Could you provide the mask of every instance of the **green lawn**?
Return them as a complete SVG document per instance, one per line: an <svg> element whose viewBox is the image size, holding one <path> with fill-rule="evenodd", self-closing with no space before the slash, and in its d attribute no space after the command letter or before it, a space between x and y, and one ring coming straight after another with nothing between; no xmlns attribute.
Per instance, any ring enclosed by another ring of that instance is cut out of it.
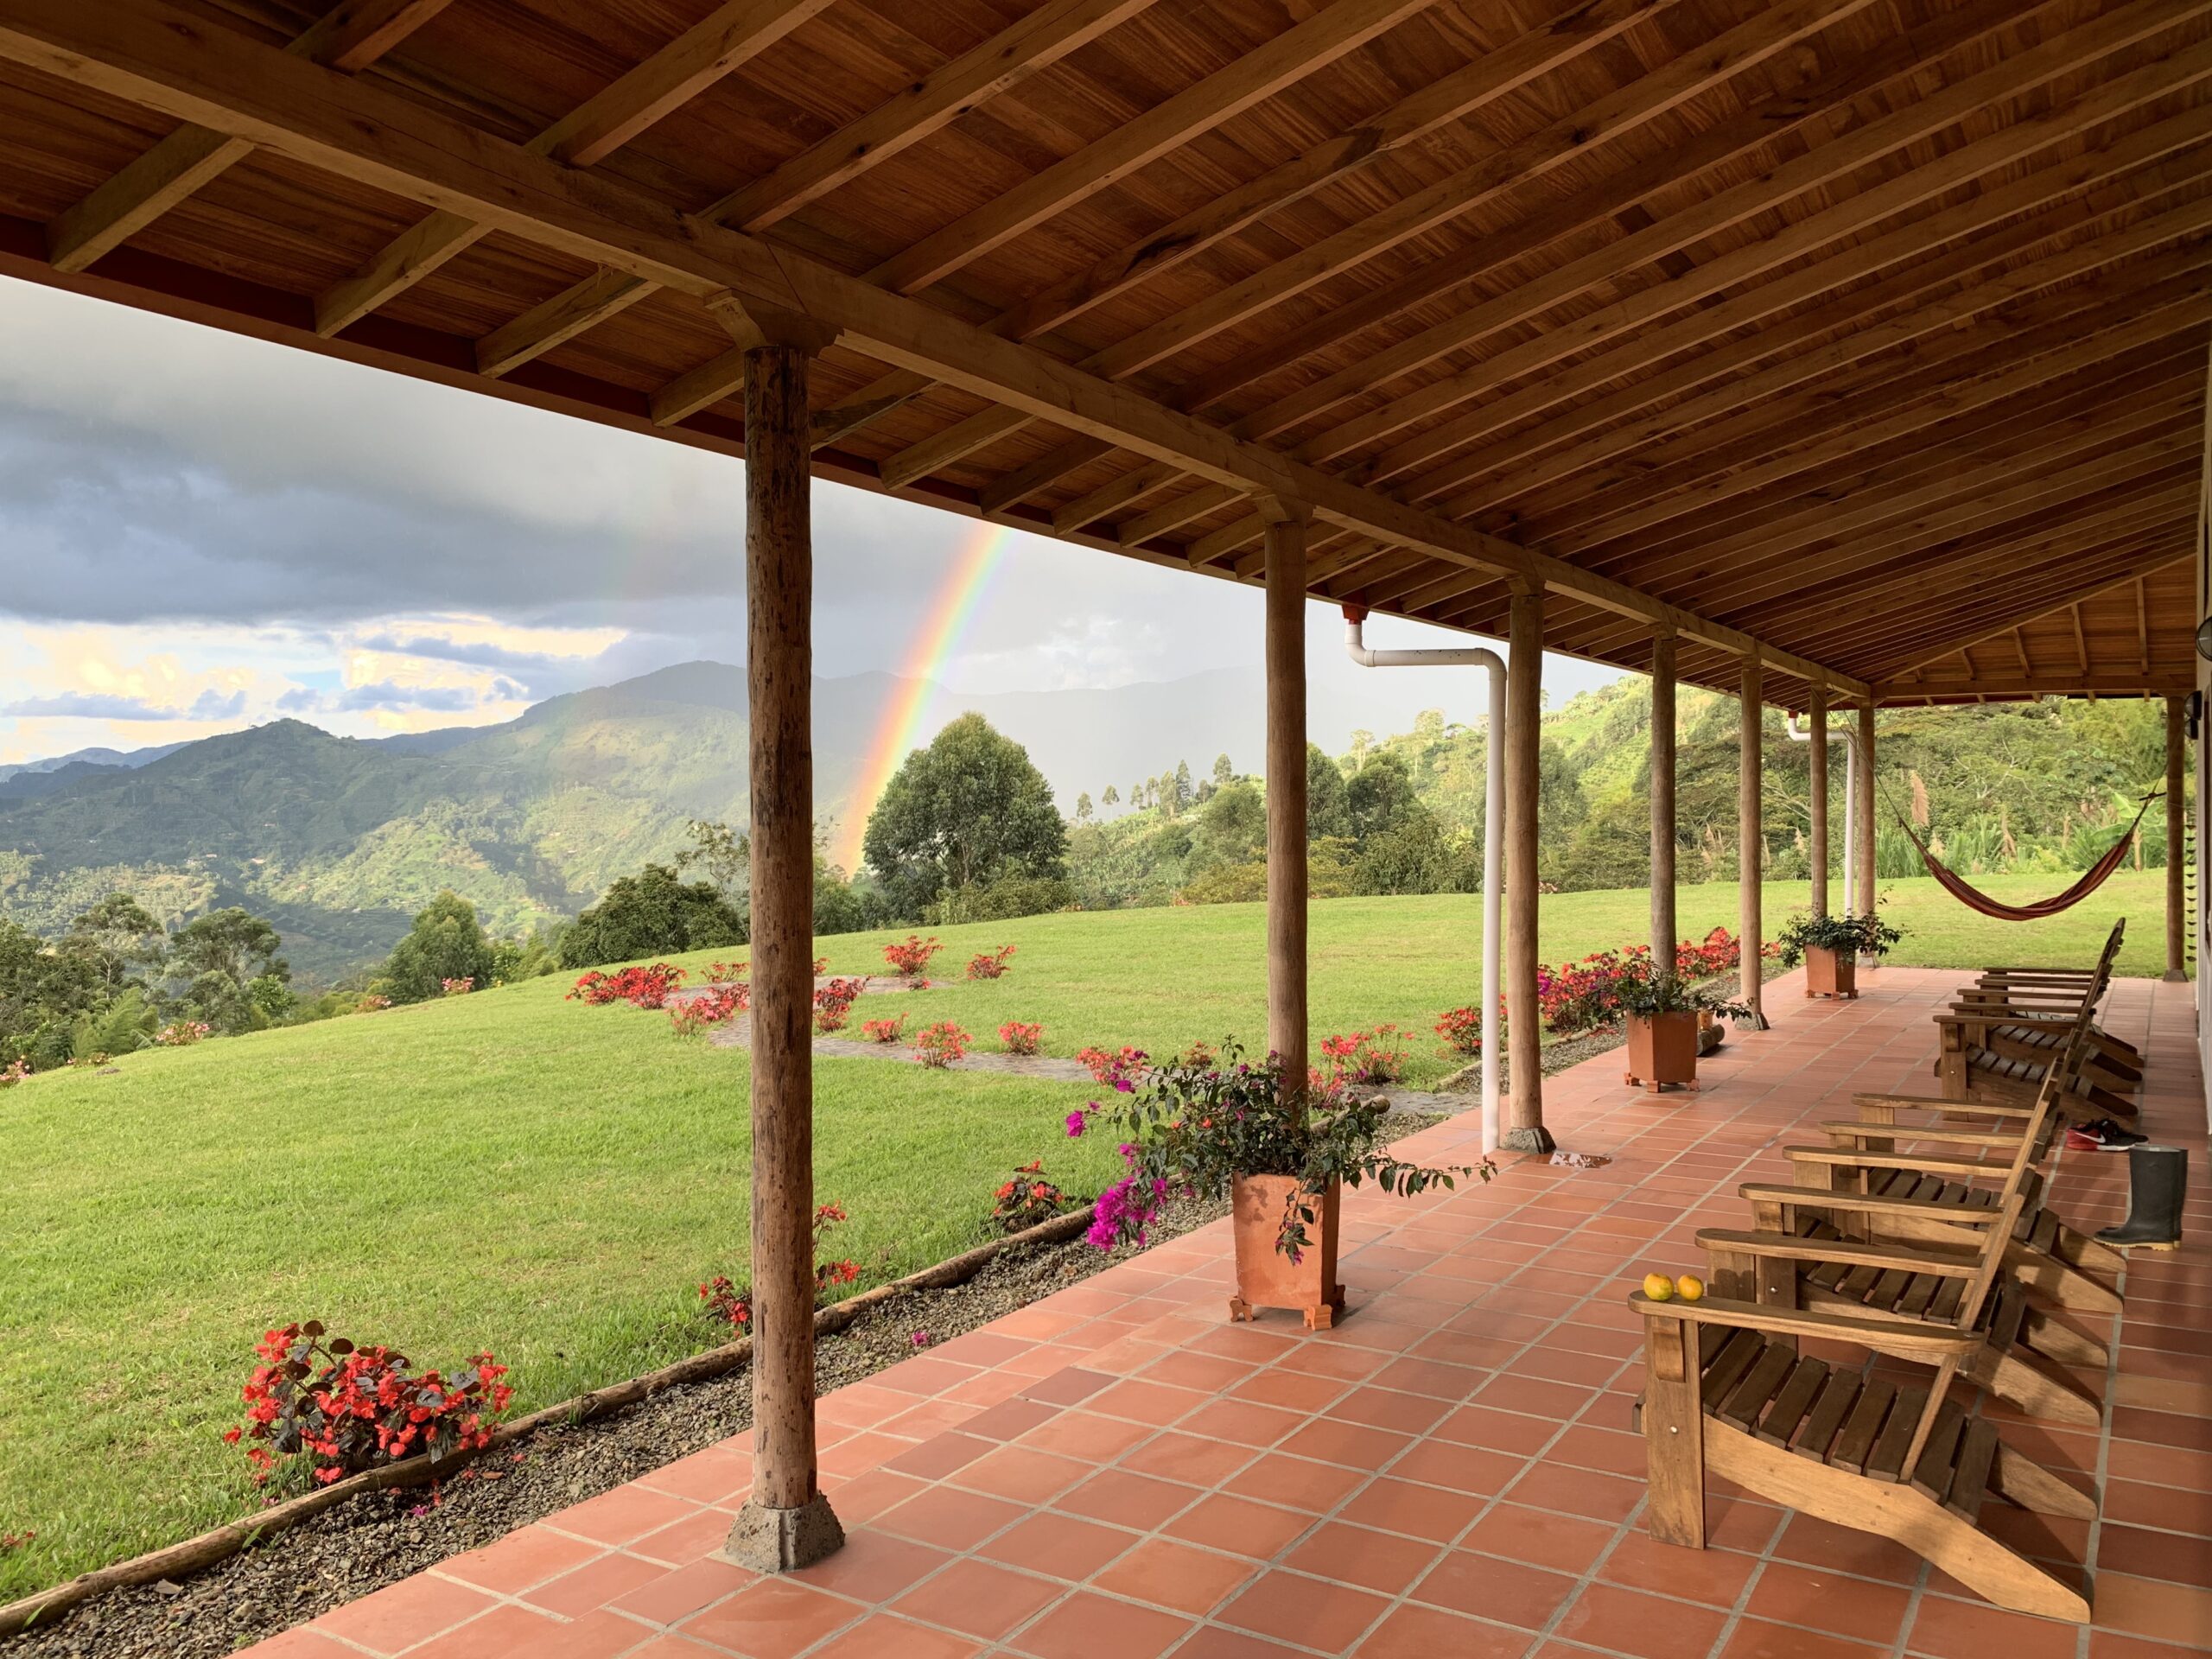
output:
<svg viewBox="0 0 2212 1659"><path fill-rule="evenodd" d="M73 1070L0 1092L0 1153L9 1176L0 1235L0 1532L35 1530L33 1544L0 1556L0 1598L182 1535L249 1506L238 1453L219 1443L256 1337L268 1324L308 1316L439 1363L486 1344L512 1363L523 1410L709 1344L692 1287L715 1271L743 1278L747 1147L743 1054L675 1041L662 1014L563 1002L565 981L540 981L429 1006L126 1058L112 1077ZM1057 1124L1084 1089L843 1059L817 1068L817 1184L853 1214L839 1242L874 1283L974 1243L1001 1171L1041 1153L1067 1185L1094 1187L1104 1171L1096 1141L1070 1146ZM1057 916L944 930L944 970L1003 942L1020 947L1007 978L863 1004L863 1010L955 1019L993 1047L1004 1019L1042 1020L1050 1052L1131 1042L1155 1052L1262 1028L1262 912L1243 906ZM1323 1033L1393 1020L1417 1033L1415 1082L1448 1070L1427 1033L1440 1009L1476 1000L1479 900L1450 898L1328 900L1313 910L1314 1028ZM2138 918L2124 972L2161 967L2160 874L2124 875L2066 918L2015 928L1972 917L1923 881L1889 883L1888 916L1910 931L1898 960L1947 965L2088 960L2117 912ZM1548 897L1543 950L1552 962L1642 937L1648 901L1641 891ZM1735 920L1732 887L1682 891L1685 932ZM881 935L824 940L834 971L880 969ZM1802 888L1771 887L1767 913L1779 921ZM1989 882L1999 893L2047 891L2050 877Z"/></svg>

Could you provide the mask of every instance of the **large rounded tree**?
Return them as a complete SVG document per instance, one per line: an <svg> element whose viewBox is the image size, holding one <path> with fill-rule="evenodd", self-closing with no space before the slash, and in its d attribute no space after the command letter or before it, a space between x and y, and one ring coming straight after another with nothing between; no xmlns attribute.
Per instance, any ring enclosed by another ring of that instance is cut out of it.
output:
<svg viewBox="0 0 2212 1659"><path fill-rule="evenodd" d="M949 896L970 893L1005 882L1063 878L1067 835L1051 790L1022 746L998 733L979 715L969 713L945 727L927 747L909 753L868 819L862 847L868 864L877 872L899 914L911 915Z"/></svg>

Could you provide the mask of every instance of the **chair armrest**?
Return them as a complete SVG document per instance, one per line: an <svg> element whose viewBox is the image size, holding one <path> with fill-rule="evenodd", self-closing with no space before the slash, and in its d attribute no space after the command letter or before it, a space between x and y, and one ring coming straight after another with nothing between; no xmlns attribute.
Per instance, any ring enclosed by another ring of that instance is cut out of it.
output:
<svg viewBox="0 0 2212 1659"><path fill-rule="evenodd" d="M1847 1148L1801 1147L1783 1148L1784 1155L1795 1162L1840 1166L1900 1169L1970 1175L1976 1173L2004 1174L2007 1172L2005 1165L1979 1159L1945 1155L1869 1152Z"/></svg>
<svg viewBox="0 0 2212 1659"><path fill-rule="evenodd" d="M1855 1121L1826 1121L1817 1127L1834 1141L1860 1141L1869 1139L1938 1142L1950 1145L2017 1148L2022 1138L2021 1130L1985 1130Z"/></svg>
<svg viewBox="0 0 2212 1659"><path fill-rule="evenodd" d="M1671 1318L1687 1324L1720 1325L1806 1338L1848 1342L1879 1353L1927 1363L1967 1357L1982 1344L1981 1336L1940 1328L1919 1328L1891 1321L1802 1310L1792 1310L1712 1297L1695 1301L1655 1301L1637 1290L1628 1297L1632 1312L1647 1318Z"/></svg>
<svg viewBox="0 0 2212 1659"><path fill-rule="evenodd" d="M1955 1277L1969 1277L1978 1270L1980 1253L1863 1243L1848 1239L1817 1240L1796 1235L1736 1230L1705 1229L1695 1234L1696 1243L1709 1252L1723 1252L1763 1258L1850 1265Z"/></svg>
<svg viewBox="0 0 2212 1659"><path fill-rule="evenodd" d="M1971 1099L1958 1101L1942 1098L1864 1091L1853 1095L1853 1106L1942 1112L1980 1117L2011 1117L2024 1119L2034 1115L2031 1108L1989 1103Z"/></svg>
<svg viewBox="0 0 2212 1659"><path fill-rule="evenodd" d="M1964 1226L1996 1225L2003 1217L1997 1207L1798 1186L1778 1183L1745 1183L1739 1186L1739 1195L1753 1203L1771 1203L1784 1208L1802 1208L1930 1221Z"/></svg>

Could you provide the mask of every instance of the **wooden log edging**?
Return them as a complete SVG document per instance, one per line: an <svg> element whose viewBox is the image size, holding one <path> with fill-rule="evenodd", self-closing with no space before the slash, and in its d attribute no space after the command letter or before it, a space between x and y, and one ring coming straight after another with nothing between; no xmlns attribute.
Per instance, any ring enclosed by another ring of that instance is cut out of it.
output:
<svg viewBox="0 0 2212 1659"><path fill-rule="evenodd" d="M685 1358L645 1375L579 1395L498 1426L486 1446L440 1457L417 1456L358 1474L172 1545L88 1572L0 1607L0 1640L5 1640L109 1592L198 1573L354 1497L427 1484L448 1478L479 1459L554 1425L587 1423L645 1401L667 1389L727 1375L749 1362L753 1344L748 1337ZM1087 1206L980 1246L817 1311L813 1324L817 1338L849 1328L861 1315L912 1291L952 1287L972 1278L1000 1254L1014 1247L1058 1243L1087 1230L1095 1206Z"/></svg>

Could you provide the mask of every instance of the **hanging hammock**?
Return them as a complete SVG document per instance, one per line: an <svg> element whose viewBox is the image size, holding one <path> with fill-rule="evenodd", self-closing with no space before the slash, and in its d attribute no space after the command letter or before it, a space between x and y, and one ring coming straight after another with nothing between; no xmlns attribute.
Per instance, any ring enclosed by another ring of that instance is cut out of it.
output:
<svg viewBox="0 0 2212 1659"><path fill-rule="evenodd" d="M2050 898L2022 905L2008 905L1981 893L1942 864L1916 834L1908 818L1897 810L1894 799L1889 802L1893 817L1914 845L1929 872L1947 892L1979 913L1996 919L2015 921L2041 919L2063 912L2092 894L2120 865L2150 805L2163 797L2160 792L2145 797L2129 829L2069 888Z"/></svg>

